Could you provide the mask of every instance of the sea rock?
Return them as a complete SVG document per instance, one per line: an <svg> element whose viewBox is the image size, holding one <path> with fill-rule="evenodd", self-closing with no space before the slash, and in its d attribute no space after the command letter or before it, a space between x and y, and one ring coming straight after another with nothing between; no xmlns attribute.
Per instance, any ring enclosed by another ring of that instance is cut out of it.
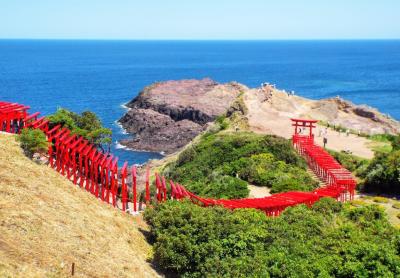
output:
<svg viewBox="0 0 400 278"><path fill-rule="evenodd" d="M135 98L127 104L129 110L119 121L128 133L134 134L133 139L123 140L120 143L130 148L141 150L170 153L175 152L184 146L205 129L208 123L214 121L217 116L224 114L240 93L246 89L246 87L237 83L219 84L209 78L199 80L189 80L171 81L156 83L147 87Z"/></svg>
<svg viewBox="0 0 400 278"><path fill-rule="evenodd" d="M362 117L371 119L375 121L378 121L377 117L375 116L378 115L366 107L362 106L357 106L359 107L354 107L352 111L357 115L361 116Z"/></svg>

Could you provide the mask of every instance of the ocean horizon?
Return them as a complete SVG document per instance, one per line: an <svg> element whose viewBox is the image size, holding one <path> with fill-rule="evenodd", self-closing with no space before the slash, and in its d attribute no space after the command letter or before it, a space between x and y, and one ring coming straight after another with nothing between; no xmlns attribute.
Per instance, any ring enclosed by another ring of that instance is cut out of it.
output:
<svg viewBox="0 0 400 278"><path fill-rule="evenodd" d="M98 114L105 125L113 130L113 152L123 161L141 164L152 158L160 158L160 154L128 150L121 147L117 141L128 136L116 122L126 111L123 105L132 99L146 86L159 81L208 77L220 83L236 81L251 87L258 87L263 82L275 83L277 88L296 92L296 94L313 99L318 99L339 96L358 104L364 104L378 108L382 112L400 120L400 40L393 39L381 40L203 40L104 40L0 39L0 100L18 102L31 106L31 112L41 111L44 116L52 113L59 107L64 107L76 112L90 110Z"/></svg>
<svg viewBox="0 0 400 278"><path fill-rule="evenodd" d="M199 42L203 41L208 42L267 42L287 42L294 41L292 42L312 41L316 42L331 41L346 41L350 42L359 41L400 41L400 38L321 38L317 39L311 38L305 38L299 39L295 38L279 39L220 39L206 39L208 38L200 39L182 39L178 38L174 39L161 39L155 38L151 39L111 38L44 38L0 38L0 41L94 41L94 42L98 41L102 42L106 41L113 42L123 41L132 42Z"/></svg>

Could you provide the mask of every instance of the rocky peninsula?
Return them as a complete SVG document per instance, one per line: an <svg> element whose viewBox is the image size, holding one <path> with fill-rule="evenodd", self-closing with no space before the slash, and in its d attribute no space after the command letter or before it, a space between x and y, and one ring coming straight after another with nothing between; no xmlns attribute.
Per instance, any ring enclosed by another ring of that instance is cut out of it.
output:
<svg viewBox="0 0 400 278"><path fill-rule="evenodd" d="M292 133L290 119L295 117L317 119L326 125L327 123L356 132L369 135L387 133L393 134L400 133L400 123L375 109L364 105L356 105L339 97L319 100L311 100L277 89L269 84L259 88L250 88L236 82L220 84L208 78L200 80L186 80L159 82L146 87L140 94L127 104L128 111L119 121L129 134L133 135L131 139L121 141L120 143L132 149L159 152L169 154L179 150L207 128L219 115L230 115L239 98L241 102L247 129L258 133L273 134L289 138ZM344 149L346 145L366 145L365 138L355 136L342 140L339 135L332 133L330 142L333 149ZM370 157L374 153L360 150L359 156ZM319 129L326 128L319 125ZM356 155L359 150L355 149Z"/></svg>
<svg viewBox="0 0 400 278"><path fill-rule="evenodd" d="M246 87L237 83L233 82L225 84L219 84L209 79L204 79L200 80L190 80L170 81L153 84L145 88L139 95L126 105L128 107L128 111L119 121L128 133L135 134L132 139L120 141L121 144L133 149L158 152L163 152L167 154L177 151L188 143L206 128L209 123L214 121L216 117L225 113L240 93L247 89Z"/></svg>

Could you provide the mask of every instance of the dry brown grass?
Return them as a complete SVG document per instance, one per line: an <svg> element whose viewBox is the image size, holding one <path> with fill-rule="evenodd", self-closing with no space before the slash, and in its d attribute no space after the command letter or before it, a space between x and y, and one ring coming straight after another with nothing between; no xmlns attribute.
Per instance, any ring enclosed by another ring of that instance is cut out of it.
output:
<svg viewBox="0 0 400 278"><path fill-rule="evenodd" d="M151 256L151 248L138 228L147 229L139 216L135 217L123 213L98 200L88 193L75 186L55 171L44 165L38 165L24 156L14 136L0 134L0 277L69 277L72 263L76 265L75 277L152 277L158 275L145 260Z"/></svg>

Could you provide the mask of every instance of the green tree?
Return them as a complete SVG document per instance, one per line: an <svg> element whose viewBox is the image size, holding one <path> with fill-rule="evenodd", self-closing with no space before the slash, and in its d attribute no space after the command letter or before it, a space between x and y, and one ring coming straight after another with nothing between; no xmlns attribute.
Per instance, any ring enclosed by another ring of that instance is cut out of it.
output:
<svg viewBox="0 0 400 278"><path fill-rule="evenodd" d="M102 150L104 152L106 148L109 150L112 142L112 131L109 129L104 127L99 119L96 114L90 111L84 111L80 115L63 108L59 108L56 112L48 117L51 126L55 126L59 124L71 130L72 133L82 136L88 140L91 143Z"/></svg>
<svg viewBox="0 0 400 278"><path fill-rule="evenodd" d="M376 153L373 159L361 174L364 179L364 184L363 182L362 188L364 191L369 192L389 194L393 195L400 194L400 135L395 136L390 136L388 137L392 145L392 149L390 153Z"/></svg>
<svg viewBox="0 0 400 278"><path fill-rule="evenodd" d="M363 188L364 191L369 192L381 193L390 194L400 194L400 150L394 150L388 154L377 154L363 174L365 177Z"/></svg>
<svg viewBox="0 0 400 278"><path fill-rule="evenodd" d="M41 130L37 129L31 129L25 128L27 129L22 129L21 133L18 137L18 141L20 142L21 146L27 156L32 157L34 153L42 153L40 154L47 152L49 146L47 141L46 136Z"/></svg>
<svg viewBox="0 0 400 278"><path fill-rule="evenodd" d="M392 146L393 150L400 150L400 135L396 135L398 136L394 136L390 137L390 139Z"/></svg>

